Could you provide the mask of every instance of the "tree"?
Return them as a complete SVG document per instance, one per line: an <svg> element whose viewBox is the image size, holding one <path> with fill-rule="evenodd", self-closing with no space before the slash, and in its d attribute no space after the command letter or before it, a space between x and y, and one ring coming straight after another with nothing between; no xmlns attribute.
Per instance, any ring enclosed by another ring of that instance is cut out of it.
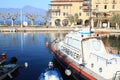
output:
<svg viewBox="0 0 120 80"><path fill-rule="evenodd" d="M70 23L71 26L74 22L74 25L76 25L78 21L79 16L78 15L76 12L75 15L72 15L70 13L67 17L67 18Z"/></svg>
<svg viewBox="0 0 120 80"><path fill-rule="evenodd" d="M77 15L79 14L75 13L74 18L74 24L76 25L78 21L79 16Z"/></svg>
<svg viewBox="0 0 120 80"><path fill-rule="evenodd" d="M46 11L46 15L44 17L44 23L45 21L48 26L50 24L51 16L51 10L47 10L49 11Z"/></svg>
<svg viewBox="0 0 120 80"><path fill-rule="evenodd" d="M4 21L4 25L6 25L7 17L7 13L3 12L0 12L0 18Z"/></svg>
<svg viewBox="0 0 120 80"><path fill-rule="evenodd" d="M97 23L96 27L99 27L100 26L102 21L106 19L107 19L106 14L107 13L101 12L95 12L96 16L94 17L92 17L94 21L98 22Z"/></svg>
<svg viewBox="0 0 120 80"><path fill-rule="evenodd" d="M30 19L32 27L34 24L35 19L39 17L40 15L32 13L25 13L25 16L29 19Z"/></svg>
<svg viewBox="0 0 120 80"><path fill-rule="evenodd" d="M116 23L116 28L118 24L118 28L120 25L120 14L118 13L113 13L112 17L110 18L110 22L115 23Z"/></svg>
<svg viewBox="0 0 120 80"><path fill-rule="evenodd" d="M70 14L67 16L67 18L70 23L71 26L74 22L74 16Z"/></svg>
<svg viewBox="0 0 120 80"><path fill-rule="evenodd" d="M21 15L17 12L15 12L13 13L11 12L7 14L9 20L10 18L12 21L12 26L14 26L14 21Z"/></svg>

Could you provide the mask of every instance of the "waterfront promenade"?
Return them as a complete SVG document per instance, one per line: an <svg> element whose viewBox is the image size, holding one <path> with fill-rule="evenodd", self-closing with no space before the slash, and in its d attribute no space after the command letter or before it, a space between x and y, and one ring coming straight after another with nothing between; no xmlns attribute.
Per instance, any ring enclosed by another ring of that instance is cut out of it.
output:
<svg viewBox="0 0 120 80"><path fill-rule="evenodd" d="M0 32L60 32L58 31L62 32L71 31L74 29L70 28L47 28L33 27L22 27L24 28L18 27L0 27Z"/></svg>
<svg viewBox="0 0 120 80"><path fill-rule="evenodd" d="M21 27L23 28L19 27L0 27L0 32L65 32L72 31L75 29L73 28L68 27L62 28L64 27L60 28L52 28L54 27L50 28L36 27ZM104 29L102 30L106 30L110 32L111 33L120 33L120 29Z"/></svg>

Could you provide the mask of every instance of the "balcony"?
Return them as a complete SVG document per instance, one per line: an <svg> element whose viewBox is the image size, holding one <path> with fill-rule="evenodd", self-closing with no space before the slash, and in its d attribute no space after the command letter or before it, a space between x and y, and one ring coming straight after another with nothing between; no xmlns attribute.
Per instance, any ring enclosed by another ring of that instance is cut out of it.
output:
<svg viewBox="0 0 120 80"><path fill-rule="evenodd" d="M112 4L116 4L118 2L116 0L112 0Z"/></svg>
<svg viewBox="0 0 120 80"><path fill-rule="evenodd" d="M52 12L60 12L60 9L51 9Z"/></svg>
<svg viewBox="0 0 120 80"><path fill-rule="evenodd" d="M83 9L84 12L89 12L89 9Z"/></svg>
<svg viewBox="0 0 120 80"><path fill-rule="evenodd" d="M108 1L104 1L104 4L108 4L110 2Z"/></svg>
<svg viewBox="0 0 120 80"><path fill-rule="evenodd" d="M100 1L96 1L96 4L100 4Z"/></svg>

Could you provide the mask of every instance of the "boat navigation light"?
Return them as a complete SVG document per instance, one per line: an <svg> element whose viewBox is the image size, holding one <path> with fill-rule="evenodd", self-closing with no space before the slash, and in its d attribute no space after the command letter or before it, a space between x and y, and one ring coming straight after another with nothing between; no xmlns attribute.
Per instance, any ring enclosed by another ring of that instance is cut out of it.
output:
<svg viewBox="0 0 120 80"><path fill-rule="evenodd" d="M71 70L70 69L66 69L65 72L66 75L69 76L72 74Z"/></svg>

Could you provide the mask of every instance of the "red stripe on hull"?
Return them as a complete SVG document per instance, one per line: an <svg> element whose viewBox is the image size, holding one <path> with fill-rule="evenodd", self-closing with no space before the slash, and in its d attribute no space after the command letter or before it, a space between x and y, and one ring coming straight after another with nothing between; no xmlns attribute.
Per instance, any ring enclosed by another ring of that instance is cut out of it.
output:
<svg viewBox="0 0 120 80"><path fill-rule="evenodd" d="M65 61L63 62L65 62L70 66L80 73L81 74L85 76L87 78L91 80L96 80L96 79L81 69L77 67L65 58L61 55L59 54L61 53L59 53L55 50L53 46L52 47L52 51L61 59Z"/></svg>

